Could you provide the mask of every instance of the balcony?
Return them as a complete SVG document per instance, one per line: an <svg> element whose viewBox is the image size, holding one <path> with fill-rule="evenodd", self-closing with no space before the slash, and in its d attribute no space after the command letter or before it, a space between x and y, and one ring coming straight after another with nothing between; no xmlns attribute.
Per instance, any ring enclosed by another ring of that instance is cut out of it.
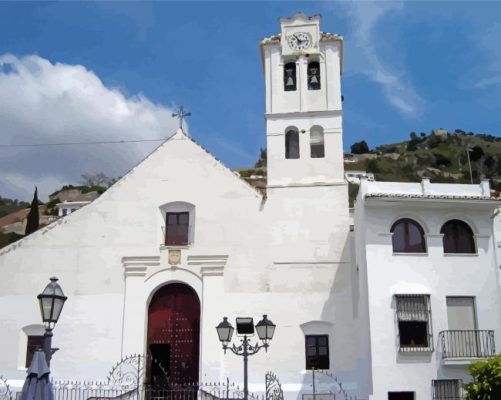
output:
<svg viewBox="0 0 501 400"><path fill-rule="evenodd" d="M474 360L494 356L495 354L494 330L450 330L448 331L443 331L439 333L439 341L438 346L442 353L442 359L445 364L467 364Z"/></svg>
<svg viewBox="0 0 501 400"><path fill-rule="evenodd" d="M463 388L463 384L461 380L453 379L444 379L440 380L432 380L432 391L433 395L432 400L461 400L465 399L465 396Z"/></svg>

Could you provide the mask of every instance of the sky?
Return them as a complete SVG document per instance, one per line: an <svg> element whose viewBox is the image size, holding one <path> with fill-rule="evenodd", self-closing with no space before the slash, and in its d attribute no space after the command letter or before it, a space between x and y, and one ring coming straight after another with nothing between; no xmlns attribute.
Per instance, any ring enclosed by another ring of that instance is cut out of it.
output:
<svg viewBox="0 0 501 400"><path fill-rule="evenodd" d="M303 2L229 2L0 2L0 196L30 201L36 184L42 200L64 184L80 184L82 174L103 172L110 176L122 176L162 142L149 140L167 138L175 132L178 122L170 114L181 104L192 113L187 122L190 135L230 168L252 166L265 143L264 84L258 44L261 39L279 32L279 17L302 11L308 15L322 14L321 30L344 36L344 73L342 77L345 151L356 141L366 140L370 147L408 139L410 131L429 132L434 128L459 129L500 136L501 114L501 2L406 1L402 2L317 1ZM146 140L136 143L17 147L11 145L122 141Z"/></svg>

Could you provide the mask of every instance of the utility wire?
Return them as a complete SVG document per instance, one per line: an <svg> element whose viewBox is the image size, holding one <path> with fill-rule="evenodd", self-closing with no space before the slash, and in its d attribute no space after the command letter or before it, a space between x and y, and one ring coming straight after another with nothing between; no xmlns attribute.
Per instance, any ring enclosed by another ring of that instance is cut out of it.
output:
<svg viewBox="0 0 501 400"><path fill-rule="evenodd" d="M27 144L0 144L0 148L25 147L36 147L55 146L78 145L86 145L109 144L113 144L134 143L147 142L164 141L168 138L161 138L159 139L154 139L132 140L105 141L83 142L75 142L53 143L49 143Z"/></svg>

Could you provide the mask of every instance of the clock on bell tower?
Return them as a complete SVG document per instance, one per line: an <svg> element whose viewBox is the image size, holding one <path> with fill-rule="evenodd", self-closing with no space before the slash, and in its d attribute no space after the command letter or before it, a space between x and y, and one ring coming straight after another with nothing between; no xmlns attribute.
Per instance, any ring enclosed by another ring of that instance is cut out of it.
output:
<svg viewBox="0 0 501 400"><path fill-rule="evenodd" d="M290 17L280 18L281 33L261 41L261 50L266 86L266 119L268 166L268 189L301 186L307 187L337 185L344 185L342 133L342 117L341 84L343 40L341 36L320 31L320 14L309 17L302 13L298 13Z"/></svg>

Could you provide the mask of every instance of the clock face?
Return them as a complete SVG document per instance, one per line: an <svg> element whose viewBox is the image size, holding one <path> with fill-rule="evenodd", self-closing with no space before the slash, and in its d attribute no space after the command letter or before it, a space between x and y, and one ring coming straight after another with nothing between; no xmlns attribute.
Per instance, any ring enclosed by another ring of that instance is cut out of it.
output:
<svg viewBox="0 0 501 400"><path fill-rule="evenodd" d="M311 47L312 43L311 35L307 33L303 32L296 32L289 36L288 35L287 42L288 44L291 49L296 51L303 50L307 49Z"/></svg>

